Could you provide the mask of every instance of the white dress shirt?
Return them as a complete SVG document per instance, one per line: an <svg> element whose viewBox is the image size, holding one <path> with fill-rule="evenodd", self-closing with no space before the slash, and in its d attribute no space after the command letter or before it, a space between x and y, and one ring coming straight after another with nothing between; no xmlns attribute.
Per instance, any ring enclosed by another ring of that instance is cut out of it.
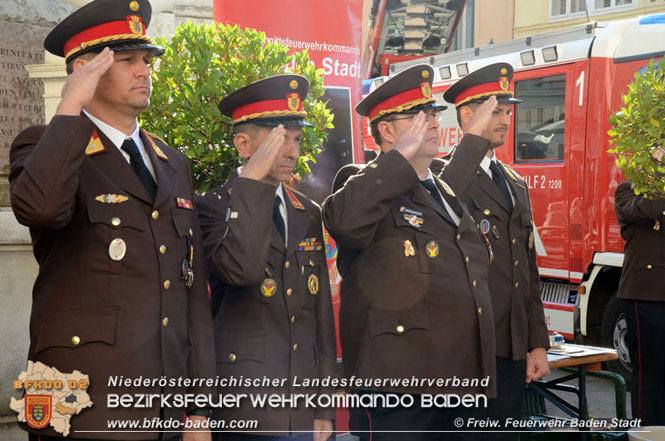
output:
<svg viewBox="0 0 665 441"><path fill-rule="evenodd" d="M496 155L492 152L493 154L491 158L487 156L484 157L480 164L480 166L487 175L492 179L493 175L491 170L490 167L490 161L494 161L496 164ZM512 203L513 201L513 207L515 204L515 199L511 189L509 185L507 185L508 190L511 197Z"/></svg>

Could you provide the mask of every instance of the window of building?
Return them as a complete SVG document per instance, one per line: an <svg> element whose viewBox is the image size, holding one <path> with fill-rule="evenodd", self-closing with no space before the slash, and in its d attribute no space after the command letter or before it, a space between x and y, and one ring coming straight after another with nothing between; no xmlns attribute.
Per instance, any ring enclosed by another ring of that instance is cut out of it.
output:
<svg viewBox="0 0 665 441"><path fill-rule="evenodd" d="M598 11L599 10L618 7L635 5L635 0L594 0L594 10Z"/></svg>
<svg viewBox="0 0 665 441"><path fill-rule="evenodd" d="M555 17L563 17L569 15L577 15L585 12L585 4L586 0L551 0L550 16L554 18Z"/></svg>
<svg viewBox="0 0 665 441"><path fill-rule="evenodd" d="M467 0L464 10L457 29L453 38L453 43L450 50L452 51L461 50L474 47L474 22L475 0Z"/></svg>
<svg viewBox="0 0 665 441"><path fill-rule="evenodd" d="M515 162L549 162L564 161L565 107L565 74L547 77L515 81L515 95L524 102L516 106L515 125L515 150L514 154Z"/></svg>

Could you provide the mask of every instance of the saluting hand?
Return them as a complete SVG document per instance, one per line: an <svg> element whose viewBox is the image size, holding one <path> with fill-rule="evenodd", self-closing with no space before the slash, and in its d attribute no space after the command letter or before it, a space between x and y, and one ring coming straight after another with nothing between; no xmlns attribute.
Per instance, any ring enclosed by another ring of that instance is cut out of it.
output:
<svg viewBox="0 0 665 441"><path fill-rule="evenodd" d="M110 68L114 61L114 52L107 47L99 54L89 61L83 60L84 65L75 69L73 73L69 74L61 93L62 99L56 111L56 115L65 115L78 116L83 108L90 103L94 96L100 77Z"/></svg>
<svg viewBox="0 0 665 441"><path fill-rule="evenodd" d="M269 174L272 167L277 159L285 140L285 135L286 131L281 124L273 129L254 153L243 168L242 173L242 177L261 181Z"/></svg>
<svg viewBox="0 0 665 441"><path fill-rule="evenodd" d="M491 120L493 112L497 108L498 104L496 96L491 96L491 97L478 106L465 125L466 129L463 133L470 133L478 136L482 136L482 134L487 128Z"/></svg>
<svg viewBox="0 0 665 441"><path fill-rule="evenodd" d="M428 117L425 113L421 111L413 118L408 128L394 146L393 149L397 151L409 161L416 157L423 143L428 127Z"/></svg>

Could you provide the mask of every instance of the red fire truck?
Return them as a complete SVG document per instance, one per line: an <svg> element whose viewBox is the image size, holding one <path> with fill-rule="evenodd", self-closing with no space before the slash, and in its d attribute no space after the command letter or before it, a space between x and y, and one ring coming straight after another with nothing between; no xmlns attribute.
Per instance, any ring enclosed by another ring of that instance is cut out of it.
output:
<svg viewBox="0 0 665 441"><path fill-rule="evenodd" d="M415 64L426 63L434 66L435 76L433 92L441 102L443 92L461 77L483 66L500 61L511 63L515 69L514 86L516 96L524 102L517 106L505 145L497 150L499 158L513 167L529 184L537 233L536 242L543 299L548 326L568 339L617 348L621 357L610 368L625 375L631 367L625 343L625 324L616 297L623 260L623 244L613 208L615 188L624 178L612 154L608 154L608 116L620 108L628 85L651 58L659 59L665 52L665 13L612 22L596 22L533 36L390 65L391 76ZM445 154L463 136L456 122L454 106L450 106L440 117L441 135L440 153ZM364 82L364 92L368 93L383 82L383 77ZM365 124L365 148L376 149Z"/></svg>

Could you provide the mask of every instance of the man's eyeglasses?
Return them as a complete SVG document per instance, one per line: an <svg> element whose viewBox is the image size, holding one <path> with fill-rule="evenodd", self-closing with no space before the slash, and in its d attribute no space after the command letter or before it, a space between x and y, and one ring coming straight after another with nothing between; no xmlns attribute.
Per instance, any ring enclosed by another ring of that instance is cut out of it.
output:
<svg viewBox="0 0 665 441"><path fill-rule="evenodd" d="M440 110L438 109L430 109L426 111L423 112L426 114L427 119L431 118L435 118L435 119L439 117ZM400 117L390 118L392 119L387 119L386 122L399 121L397 120L413 119L417 114L418 113L414 113L412 114L408 114Z"/></svg>

